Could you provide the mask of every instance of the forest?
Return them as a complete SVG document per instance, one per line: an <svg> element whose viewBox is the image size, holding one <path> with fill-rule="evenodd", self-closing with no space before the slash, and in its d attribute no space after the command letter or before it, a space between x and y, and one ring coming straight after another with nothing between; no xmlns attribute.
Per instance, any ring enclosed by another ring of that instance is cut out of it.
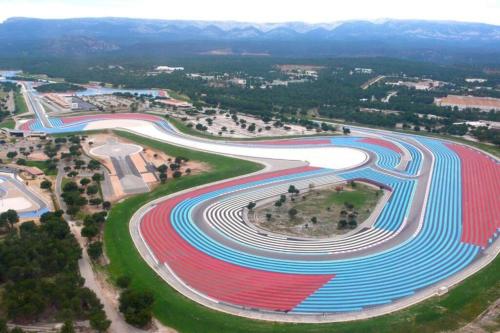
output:
<svg viewBox="0 0 500 333"><path fill-rule="evenodd" d="M93 291L83 286L84 281L80 275L78 268L78 261L81 256L81 249L77 241L71 232L67 222L62 218L62 211L50 212L43 214L38 225L31 221L22 223L18 230L13 226L18 220L17 213L11 210L0 215L0 226L7 234L0 243L0 287L2 291L0 307L0 313L5 314L6 319L15 323L24 324L41 321L50 322L58 322L89 320L91 327L100 332L104 332L110 324L103 310L103 306Z"/></svg>

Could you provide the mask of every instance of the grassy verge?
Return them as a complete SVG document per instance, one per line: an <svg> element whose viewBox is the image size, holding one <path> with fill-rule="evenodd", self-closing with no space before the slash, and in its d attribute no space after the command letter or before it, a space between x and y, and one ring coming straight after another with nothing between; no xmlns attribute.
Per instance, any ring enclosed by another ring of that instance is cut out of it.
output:
<svg viewBox="0 0 500 333"><path fill-rule="evenodd" d="M56 176L57 174L57 169L48 170L46 161L37 161L27 160L26 163L26 165L32 167L36 167L43 171L47 176Z"/></svg>
<svg viewBox="0 0 500 333"><path fill-rule="evenodd" d="M190 102L190 98L187 95L181 94L177 92L172 90L168 90L168 95L172 98L179 100L186 101L186 102Z"/></svg>
<svg viewBox="0 0 500 333"><path fill-rule="evenodd" d="M17 93L17 91L14 95L15 109L15 113L16 115L20 115L25 113L28 112L28 108L26 104L26 102L22 93Z"/></svg>
<svg viewBox="0 0 500 333"><path fill-rule="evenodd" d="M480 314L492 302L500 297L500 259L496 258L490 265L442 297L436 297L408 309L374 319L344 323L310 325L306 324L282 324L251 320L225 314L205 308L179 294L159 277L154 272L142 259L135 248L128 230L128 222L135 211L151 200L183 189L247 173L258 170L258 166L248 162L226 157L194 151L169 145L124 132L117 133L128 139L155 149L166 151L170 155L181 155L194 160L200 160L210 164L212 168L210 172L181 178L177 180L169 180L165 185L157 187L154 191L129 198L113 207L107 220L104 235L106 252L111 262L107 270L113 279L123 274L127 274L132 277L132 288L140 290L152 290L155 294L154 314L161 322L182 332L248 332L303 333L344 332L348 333L365 332L435 332L455 329L466 324Z"/></svg>
<svg viewBox="0 0 500 333"><path fill-rule="evenodd" d="M4 128L13 129L15 128L15 121L11 118L7 119L6 119L1 122L0 123L0 128Z"/></svg>

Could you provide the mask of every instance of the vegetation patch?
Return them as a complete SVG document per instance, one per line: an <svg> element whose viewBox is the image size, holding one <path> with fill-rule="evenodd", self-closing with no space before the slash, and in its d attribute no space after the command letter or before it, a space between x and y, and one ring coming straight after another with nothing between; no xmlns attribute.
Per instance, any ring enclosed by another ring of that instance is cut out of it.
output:
<svg viewBox="0 0 500 333"><path fill-rule="evenodd" d="M367 219L382 196L382 190L360 183L351 182L346 186L342 184L315 189L313 185L304 193L296 192L295 186L291 185L287 194L283 194L275 200L269 200L262 205L249 211L249 220L261 228L274 232L290 235L299 236L325 237L335 234L342 234L355 229L361 223Z"/></svg>
<svg viewBox="0 0 500 333"><path fill-rule="evenodd" d="M78 85L67 83L51 83L42 85L34 88L39 92L44 93L56 93L60 92L77 91L85 91L86 89L85 87Z"/></svg>

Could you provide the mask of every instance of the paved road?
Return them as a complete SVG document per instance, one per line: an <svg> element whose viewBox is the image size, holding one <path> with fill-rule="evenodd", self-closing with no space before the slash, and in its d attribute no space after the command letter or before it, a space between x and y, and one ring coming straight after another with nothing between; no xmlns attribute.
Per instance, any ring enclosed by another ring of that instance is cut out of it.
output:
<svg viewBox="0 0 500 333"><path fill-rule="evenodd" d="M23 84L22 92L29 110L35 114L37 118L41 121L44 127L51 128L52 126L47 117L45 110L41 104L37 95L31 83L28 82Z"/></svg>

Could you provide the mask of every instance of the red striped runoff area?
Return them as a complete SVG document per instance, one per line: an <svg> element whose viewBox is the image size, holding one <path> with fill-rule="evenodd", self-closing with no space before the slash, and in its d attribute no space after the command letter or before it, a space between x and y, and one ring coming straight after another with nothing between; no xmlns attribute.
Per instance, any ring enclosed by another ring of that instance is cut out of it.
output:
<svg viewBox="0 0 500 333"><path fill-rule="evenodd" d="M378 145L389 149L392 150L401 155L403 155L403 153L401 149L395 144L389 141L377 138L363 138L360 142Z"/></svg>
<svg viewBox="0 0 500 333"><path fill-rule="evenodd" d="M311 167L301 167L280 171L267 173L238 179L217 184L180 195L160 203L144 215L140 226L142 235L157 259L161 262L167 264L183 282L206 295L221 301L239 305L277 311L289 311L334 277L334 274L291 274L271 272L247 268L216 259L198 250L186 242L176 231L171 224L170 217L173 208L183 200L228 187L266 179L315 170Z"/></svg>
<svg viewBox="0 0 500 333"><path fill-rule="evenodd" d="M462 241L468 243L486 247L490 240L500 227L500 169L497 162L476 150L461 145L453 144L446 144L460 157L461 163L462 195L462 217L463 221L462 236Z"/></svg>

